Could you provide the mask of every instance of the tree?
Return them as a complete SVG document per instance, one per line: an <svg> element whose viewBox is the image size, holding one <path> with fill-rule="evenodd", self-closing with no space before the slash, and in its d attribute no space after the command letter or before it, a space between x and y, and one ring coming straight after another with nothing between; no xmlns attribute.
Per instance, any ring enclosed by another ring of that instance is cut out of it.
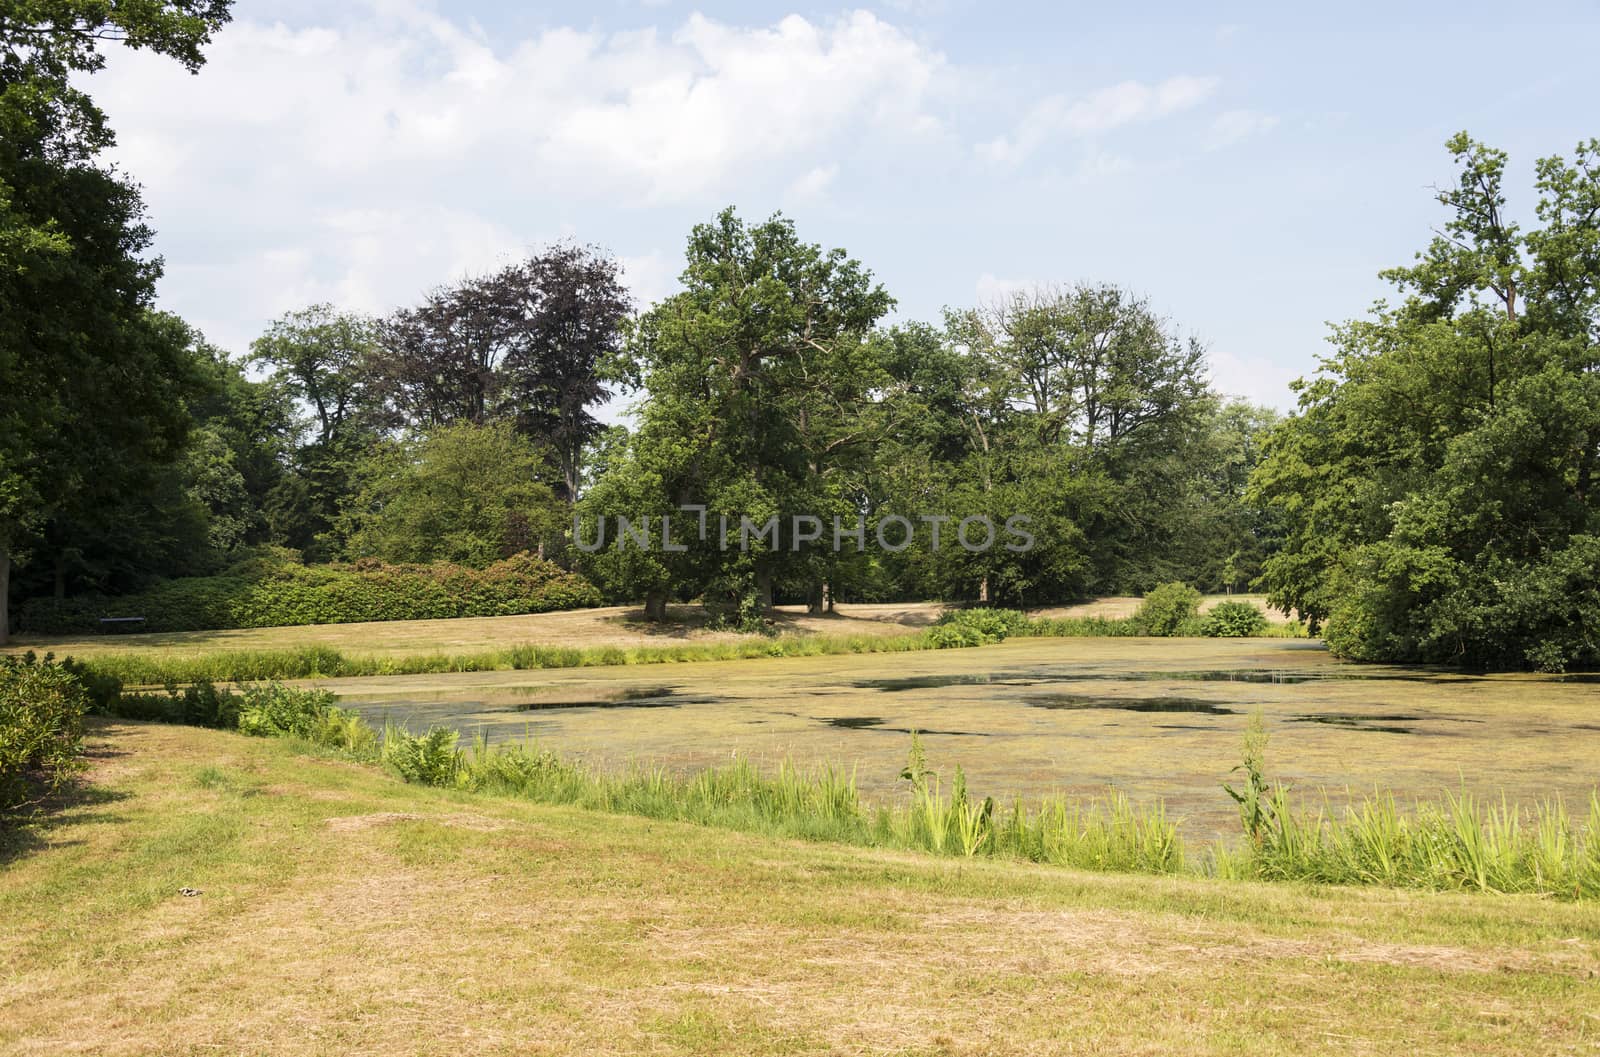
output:
<svg viewBox="0 0 1600 1057"><path fill-rule="evenodd" d="M1110 285L1069 287L1043 287L1015 294L996 304L946 315L946 338L969 359L969 404L963 419L968 451L945 478L961 484L964 508L985 507L992 518L1003 509L1033 518L1038 545L1024 555L995 549L976 562L949 567L983 569L975 588L982 599L1004 590L1012 597L1071 597L1109 590L1140 590L1190 572L1177 544L1207 425L1217 403L1206 382L1204 350L1198 341L1180 339L1147 302ZM966 586L940 578L951 589L965 591Z"/></svg>
<svg viewBox="0 0 1600 1057"><path fill-rule="evenodd" d="M370 461L345 513L349 558L376 557L389 562L451 562L481 567L523 551L539 551L564 530L559 501L550 487L536 479L547 463L544 454L506 422L483 426L462 423L438 428L421 441L389 445Z"/></svg>
<svg viewBox="0 0 1600 1057"><path fill-rule="evenodd" d="M307 414L285 456L288 467L262 505L275 541L301 551L310 559L331 557L338 543L332 539L341 504L350 492L356 467L377 442L384 426L371 366L378 350L378 323L366 317L321 304L280 317L252 344L250 362L270 368L274 382L288 398L299 404Z"/></svg>
<svg viewBox="0 0 1600 1057"><path fill-rule="evenodd" d="M172 462L181 450L184 430L182 395L192 383L175 334L149 311L159 264L144 257L150 241L136 188L95 164L95 157L114 140L102 113L72 79L103 67L102 43L111 39L173 57L192 71L202 63L201 48L228 18L228 0L174 0L135 4L108 4L94 0L23 0L0 11L0 307L0 390L8 395L0 426L0 643L6 638L12 555L60 504L136 464Z"/></svg>
<svg viewBox="0 0 1600 1057"><path fill-rule="evenodd" d="M419 307L398 311L381 326L371 376L392 410L392 422L422 429L461 422L478 424L507 420L550 452L569 501L575 499L582 451L601 427L588 410L606 396L600 366L618 352L621 324L631 305L616 262L595 249L563 244L494 273L438 289Z"/></svg>
<svg viewBox="0 0 1600 1057"><path fill-rule="evenodd" d="M616 261L594 249L565 243L550 248L521 265L520 276L527 295L519 338L508 351L504 365L504 402L519 431L553 452L566 500L572 504L577 498L584 450L604 428L589 410L607 397L601 371L621 351L621 325L633 306Z"/></svg>
<svg viewBox="0 0 1600 1057"><path fill-rule="evenodd" d="M1256 498L1280 511L1288 532L1282 552L1266 560L1262 580L1275 604L1327 623L1327 641L1337 653L1361 660L1430 661L1479 667L1559 669L1600 660L1600 506L1592 484L1600 453L1600 297L1600 140L1579 146L1574 165L1552 157L1538 162L1539 227L1525 233L1508 219L1503 186L1505 155L1462 134L1447 144L1461 172L1456 186L1438 194L1452 216L1413 266L1385 273L1407 296L1397 308L1380 302L1368 319L1349 322L1334 331L1335 350L1314 379L1299 384L1300 412L1277 428L1251 486Z"/></svg>
<svg viewBox="0 0 1600 1057"><path fill-rule="evenodd" d="M779 215L750 227L731 208L691 232L681 291L646 312L628 336L625 378L648 394L639 411L640 429L631 439L631 472L649 485L647 510L605 509L591 502L593 515L660 516L684 504L704 504L713 518L728 515L737 534L742 516L757 524L803 512L821 516L846 508L843 465L871 439L869 397L883 379L868 338L893 301L869 272L842 251L800 242L792 222ZM722 550L719 522L673 562L691 578L679 582L717 604L732 605L747 618L771 604L774 584L784 575L803 581L814 599L826 570L826 558L764 543ZM638 502L640 488L621 491Z"/></svg>

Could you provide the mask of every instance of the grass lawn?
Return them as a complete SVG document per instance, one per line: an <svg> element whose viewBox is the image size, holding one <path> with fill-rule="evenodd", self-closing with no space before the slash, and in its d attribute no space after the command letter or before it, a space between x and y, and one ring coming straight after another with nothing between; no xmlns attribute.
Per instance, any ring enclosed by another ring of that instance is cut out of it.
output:
<svg viewBox="0 0 1600 1057"><path fill-rule="evenodd" d="M1106 875L792 843L735 833L409 787L374 769L294 754L290 744L185 728L98 723L90 733L91 770L83 798L6 848L0 880L0 1052L23 1054L97 1053L968 1054L1324 1054L1594 1054L1600 1047L1600 914L1594 906L1512 897L1419 894Z"/></svg>

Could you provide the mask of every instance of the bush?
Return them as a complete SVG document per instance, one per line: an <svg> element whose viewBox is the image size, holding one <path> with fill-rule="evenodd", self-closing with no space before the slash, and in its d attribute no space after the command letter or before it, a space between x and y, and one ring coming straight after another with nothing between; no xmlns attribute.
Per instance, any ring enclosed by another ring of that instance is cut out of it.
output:
<svg viewBox="0 0 1600 1057"><path fill-rule="evenodd" d="M329 691L287 687L277 683L246 687L238 710L237 729L247 735L265 737L296 737L325 747L354 751L364 749L374 738L373 733L355 713L336 707L336 695Z"/></svg>
<svg viewBox="0 0 1600 1057"><path fill-rule="evenodd" d="M419 737L393 725L388 725L384 732L382 742L382 760L406 782L431 786L451 786L457 784L464 766L463 753L458 749L458 732L445 728L432 728Z"/></svg>
<svg viewBox="0 0 1600 1057"><path fill-rule="evenodd" d="M124 694L110 706L99 710L125 718L199 726L217 729L237 729L241 710L241 696L231 691L219 689L207 679L179 690L169 684L165 697L158 694Z"/></svg>
<svg viewBox="0 0 1600 1057"><path fill-rule="evenodd" d="M21 658L0 656L0 815L12 813L54 793L81 765L82 718L91 703L88 692L71 670L47 657L42 662L30 654Z"/></svg>
<svg viewBox="0 0 1600 1057"><path fill-rule="evenodd" d="M1201 598L1199 591L1180 582L1173 582L1156 587L1146 595L1135 616L1135 622L1144 635L1168 637L1179 634L1185 630L1185 623L1195 618Z"/></svg>
<svg viewBox="0 0 1600 1057"><path fill-rule="evenodd" d="M954 610L943 613L936 625L928 631L929 642L936 648L950 648L982 645L1001 641L1010 636L1030 633L1031 624L1027 615L1017 610L976 608Z"/></svg>
<svg viewBox="0 0 1600 1057"><path fill-rule="evenodd" d="M1220 603L1200 620L1200 634L1213 637L1251 637L1262 634L1268 627L1268 620L1258 607L1246 602L1229 601Z"/></svg>
<svg viewBox="0 0 1600 1057"><path fill-rule="evenodd" d="M24 604L20 613L23 630L44 635L102 632L101 616L145 616L141 630L157 632L527 614L600 605L599 592L585 578L525 553L480 570L456 565L388 565L369 559L350 565L305 566L292 563L256 560L233 567L221 576L169 580L141 593L119 597L83 596L63 600L35 599Z"/></svg>

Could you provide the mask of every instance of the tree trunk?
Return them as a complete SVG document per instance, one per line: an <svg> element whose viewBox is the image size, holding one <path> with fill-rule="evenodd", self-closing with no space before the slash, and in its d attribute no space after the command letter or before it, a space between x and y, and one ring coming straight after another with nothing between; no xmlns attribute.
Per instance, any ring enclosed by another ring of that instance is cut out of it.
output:
<svg viewBox="0 0 1600 1057"><path fill-rule="evenodd" d="M9 594L10 556L8 550L0 544L0 645L4 645L8 642L9 632Z"/></svg>
<svg viewBox="0 0 1600 1057"><path fill-rule="evenodd" d="M990 580L986 573L980 581L979 590L979 602L987 604L990 600Z"/></svg>
<svg viewBox="0 0 1600 1057"><path fill-rule="evenodd" d="M828 600L828 588L826 583L819 580L812 583L808 592L807 611L809 615L821 615L826 612Z"/></svg>
<svg viewBox="0 0 1600 1057"><path fill-rule="evenodd" d="M55 559L53 590L54 598L58 601L64 600L66 592L65 588L66 580L66 559L65 554L58 554Z"/></svg>
<svg viewBox="0 0 1600 1057"><path fill-rule="evenodd" d="M762 569L756 573L756 588L758 605L763 612L771 609L773 601L773 577L770 570Z"/></svg>
<svg viewBox="0 0 1600 1057"><path fill-rule="evenodd" d="M664 622L666 619L667 593L660 590L652 590L647 592L645 599L645 613L648 620L655 622Z"/></svg>

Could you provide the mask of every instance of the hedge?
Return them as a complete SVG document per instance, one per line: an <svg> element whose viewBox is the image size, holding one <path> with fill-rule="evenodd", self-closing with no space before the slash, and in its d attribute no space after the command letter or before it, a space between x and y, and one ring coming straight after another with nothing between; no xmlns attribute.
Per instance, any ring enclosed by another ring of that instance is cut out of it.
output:
<svg viewBox="0 0 1600 1057"><path fill-rule="evenodd" d="M105 630L99 619L109 616L144 616L140 631L164 632L526 614L601 605L599 591L582 577L532 555L519 555L480 570L457 565L388 565L369 559L350 565L247 564L220 576L168 580L140 593L115 597L92 595L64 599L35 599L23 604L19 618L24 631L41 634L93 633Z"/></svg>

